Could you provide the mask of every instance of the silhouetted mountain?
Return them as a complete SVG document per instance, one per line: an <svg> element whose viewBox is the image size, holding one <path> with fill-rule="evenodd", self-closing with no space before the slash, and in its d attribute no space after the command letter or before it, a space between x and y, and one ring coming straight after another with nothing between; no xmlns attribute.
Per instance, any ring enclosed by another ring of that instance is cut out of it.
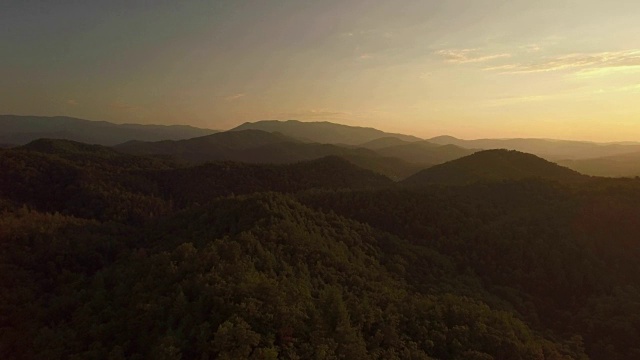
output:
<svg viewBox="0 0 640 360"><path fill-rule="evenodd" d="M255 122L247 122L231 130L234 131L251 129L272 132L276 132L305 141L329 144L339 144L356 145L380 138L392 136L402 140L411 141L422 140L416 137L407 135L387 133L373 128L359 127L350 126L328 122L303 122L295 120L282 121L274 120L266 120Z"/></svg>
<svg viewBox="0 0 640 360"><path fill-rule="evenodd" d="M426 140L430 142L443 145L447 144L451 144L470 149L502 149L515 150L534 154L549 160L580 159L600 157L628 153L636 151L640 151L640 144L634 143L598 143L578 141L526 138L504 139L488 139L466 140L459 139L449 136L440 136Z"/></svg>
<svg viewBox="0 0 640 360"><path fill-rule="evenodd" d="M347 147L330 144L308 143L286 136L280 133L274 133L258 130L238 130L224 132L197 138L177 141L147 142L130 142L116 146L117 150L139 155L163 155L193 163L201 163L211 161L232 161L254 163L284 164L310 160L332 155L344 157L357 165L383 174L395 180L399 180L419 170L417 165L409 164L399 159L382 156L371 150Z"/></svg>
<svg viewBox="0 0 640 360"><path fill-rule="evenodd" d="M434 165L453 160L472 154L475 150L466 149L455 145L439 145L424 141L415 142L387 147L376 149L375 151L383 155L402 159L409 162L428 165Z"/></svg>
<svg viewBox="0 0 640 360"><path fill-rule="evenodd" d="M91 144L114 145L133 140L151 141L184 139L211 134L218 131L207 129L203 129L182 125L173 125L169 126L157 125L123 124L116 124L103 121L92 121L68 117L21 116L13 115L0 115L0 142L22 145L40 138L67 139Z"/></svg>
<svg viewBox="0 0 640 360"><path fill-rule="evenodd" d="M513 180L532 178L562 181L578 181L587 177L574 171L543 159L534 155L511 150L488 150L477 152L471 155L423 170L411 176L403 181L404 184L411 185L436 184L449 184L456 185L473 183L480 181Z"/></svg>
<svg viewBox="0 0 640 360"><path fill-rule="evenodd" d="M631 177L640 176L640 152L635 152L631 153L588 159L562 160L557 162L562 165L587 175L610 177Z"/></svg>

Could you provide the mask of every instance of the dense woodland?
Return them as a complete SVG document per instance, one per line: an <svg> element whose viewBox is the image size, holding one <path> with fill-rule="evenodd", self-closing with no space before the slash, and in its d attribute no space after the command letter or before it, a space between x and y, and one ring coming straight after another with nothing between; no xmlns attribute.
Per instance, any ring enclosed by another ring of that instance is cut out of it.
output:
<svg viewBox="0 0 640 360"><path fill-rule="evenodd" d="M399 183L336 156L311 161L280 165L215 162L193 166L163 157L127 155L109 148L64 141L41 140L22 147L0 150L0 359L596 359L640 359L640 271L640 179L588 178L522 153L493 152L499 158L525 162L492 178L477 171L493 162L486 152L445 167L454 181L447 183L443 168L422 176L435 181ZM537 176L522 175L526 168L534 168Z"/></svg>

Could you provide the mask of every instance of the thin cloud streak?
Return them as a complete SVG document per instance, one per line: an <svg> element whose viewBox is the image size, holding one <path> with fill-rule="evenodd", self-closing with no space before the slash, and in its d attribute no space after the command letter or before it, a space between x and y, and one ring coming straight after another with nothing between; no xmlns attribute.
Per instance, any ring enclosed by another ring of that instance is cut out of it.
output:
<svg viewBox="0 0 640 360"><path fill-rule="evenodd" d="M444 58L447 62L454 63L462 64L467 63L473 63L484 62L496 59L503 58L507 58L511 57L511 54L505 53L487 55L479 54L477 49L450 49L446 50L441 50L436 52L436 54Z"/></svg>
<svg viewBox="0 0 640 360"><path fill-rule="evenodd" d="M624 86L616 86L576 92L566 92L550 94L519 96L498 98L489 100L483 104L487 107L499 107L508 105L537 102L554 101L559 101L573 98L574 99L579 99L592 98L596 96L611 94L629 93L640 92L640 83Z"/></svg>
<svg viewBox="0 0 640 360"><path fill-rule="evenodd" d="M640 50L626 50L628 51L608 52L594 53L590 54L586 53L577 53L542 59L543 60L537 62L508 64L499 66L488 67L483 70L489 71L497 71L501 73L512 74L523 74L530 73L549 72L565 70L584 70L595 69L618 68L633 67L640 66Z"/></svg>
<svg viewBox="0 0 640 360"><path fill-rule="evenodd" d="M575 77L581 79L589 79L606 76L619 74L623 74L627 75L633 73L640 73L640 65L632 65L634 66L612 67L600 68L586 69L582 69L575 73Z"/></svg>

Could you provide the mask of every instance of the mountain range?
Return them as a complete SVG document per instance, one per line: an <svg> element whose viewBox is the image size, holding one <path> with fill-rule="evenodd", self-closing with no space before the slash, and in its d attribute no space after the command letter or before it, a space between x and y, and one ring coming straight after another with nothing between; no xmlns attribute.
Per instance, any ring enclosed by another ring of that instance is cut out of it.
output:
<svg viewBox="0 0 640 360"><path fill-rule="evenodd" d="M379 172L397 181L421 169L472 153L472 151L451 145L444 146L429 144L423 141L409 142L405 144L380 148L375 150L359 147L302 141L276 132L272 133L260 130L234 130L191 139L175 141L145 142L135 141L122 144L114 147L120 151L142 155L163 155L194 163L225 160L253 163L288 163L314 159L331 155L340 156L362 167Z"/></svg>
<svg viewBox="0 0 640 360"><path fill-rule="evenodd" d="M102 121L93 121L61 116L50 117L36 116L0 115L0 143L15 145L22 145L40 138L67 139L92 144L97 144L110 146L133 140L154 141L169 139L173 140L184 139L211 134L218 131L208 129L204 129L183 125L175 125L167 126L161 125L117 124Z"/></svg>
<svg viewBox="0 0 640 360"><path fill-rule="evenodd" d="M584 159L564 160L558 161L559 164L573 169L582 173L595 176L616 177L635 177L640 176L640 152L632 152L621 154L594 158Z"/></svg>
<svg viewBox="0 0 640 360"><path fill-rule="evenodd" d="M588 175L599 176L640 176L640 168L636 159L640 158L640 143L600 143L544 139L491 139L463 140L448 136L441 136L423 140L413 136L389 133L371 128L356 127L326 122L277 121L273 120L246 123L226 132L182 126L117 124L64 117L45 117L1 115L0 123L0 147L5 148L27 143L38 138L56 138L73 140L87 143L114 146L120 151L136 154L158 155L195 163L224 160L257 163L281 164L314 159L333 155L342 157L359 166L378 172L395 180L401 180L423 169L472 154L477 151L500 148L530 153Z"/></svg>

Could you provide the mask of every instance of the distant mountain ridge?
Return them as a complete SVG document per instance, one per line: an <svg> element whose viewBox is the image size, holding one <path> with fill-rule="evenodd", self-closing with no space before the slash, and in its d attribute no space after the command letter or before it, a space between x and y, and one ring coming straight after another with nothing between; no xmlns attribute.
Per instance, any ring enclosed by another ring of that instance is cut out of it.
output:
<svg viewBox="0 0 640 360"><path fill-rule="evenodd" d="M231 131L245 130L249 129L276 132L305 141L321 143L334 144L359 145L374 140L385 137L393 137L407 141L418 141L423 139L414 136L399 134L387 133L377 129L365 127L358 127L339 124L328 122L304 122L296 120L278 121L280 120L263 120L265 121L247 122L235 128L231 129Z"/></svg>
<svg viewBox="0 0 640 360"><path fill-rule="evenodd" d="M63 139L76 141L91 144L96 144L110 146L133 140L150 141L186 139L216 133L216 130L198 128L186 125L153 125L131 124L117 124L104 121L94 121L62 116L55 116L51 117L43 116L0 115L0 143L23 145L40 138Z"/></svg>
<svg viewBox="0 0 640 360"><path fill-rule="evenodd" d="M640 176L640 152L629 153L593 158L584 159L564 160L558 161L559 164L588 175L610 177L633 177Z"/></svg>
<svg viewBox="0 0 640 360"><path fill-rule="evenodd" d="M463 185L481 181L512 180L518 180L532 178L560 181L577 181L589 178L577 172L548 161L534 155L513 150L496 149L480 151L468 156L425 169L407 178L402 183L408 185L442 184L451 185Z"/></svg>
<svg viewBox="0 0 640 360"><path fill-rule="evenodd" d="M533 154L550 160L581 159L601 157L636 152L640 151L640 143L599 143L583 141L561 140L529 138L487 139L466 140L460 139L450 136L439 136L426 140L432 143L443 145L450 144L470 149L502 149L515 150Z"/></svg>
<svg viewBox="0 0 640 360"><path fill-rule="evenodd" d="M428 165L435 165L460 158L474 153L477 150L467 149L452 144L442 145L431 143L427 141L418 141L376 149L375 151L383 155L402 159L409 162Z"/></svg>

